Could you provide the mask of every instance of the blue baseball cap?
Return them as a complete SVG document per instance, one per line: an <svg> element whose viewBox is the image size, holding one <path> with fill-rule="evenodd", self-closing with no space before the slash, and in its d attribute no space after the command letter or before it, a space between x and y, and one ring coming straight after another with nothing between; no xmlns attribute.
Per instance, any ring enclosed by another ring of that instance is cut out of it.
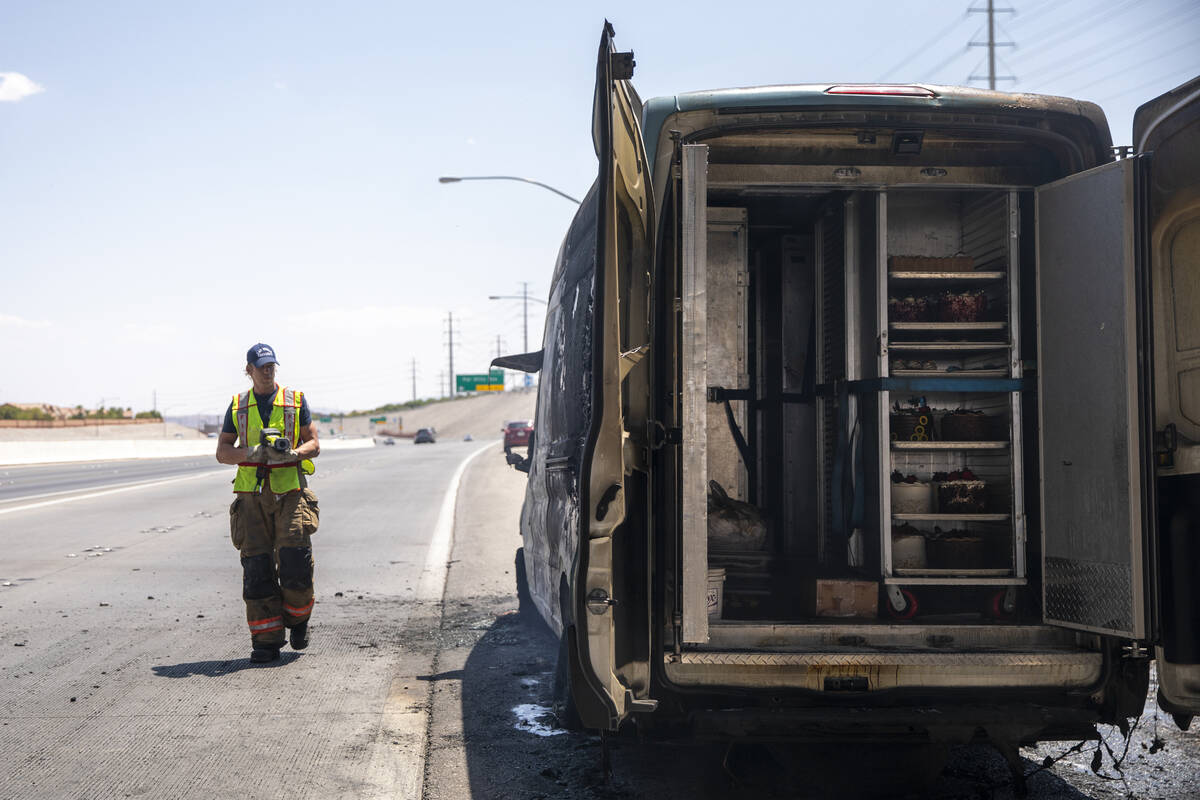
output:
<svg viewBox="0 0 1200 800"><path fill-rule="evenodd" d="M278 364L273 348L266 344L262 343L257 343L250 348L247 352L247 363L256 367L261 367L270 363Z"/></svg>

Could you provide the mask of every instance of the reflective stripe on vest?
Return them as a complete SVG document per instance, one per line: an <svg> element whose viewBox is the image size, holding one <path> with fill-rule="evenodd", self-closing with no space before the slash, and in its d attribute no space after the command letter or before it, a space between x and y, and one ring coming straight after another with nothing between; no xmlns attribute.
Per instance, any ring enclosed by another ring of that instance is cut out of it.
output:
<svg viewBox="0 0 1200 800"><path fill-rule="evenodd" d="M301 401L302 393L281 386L276 392L266 427L275 428L283 432L293 451L298 445L298 429L296 423L296 413ZM234 423L238 433L240 446L253 448L259 444L260 433L264 426L253 391L234 396ZM265 485L261 488L278 495L302 489L299 464L292 462L285 464L274 464L269 466L269 486ZM234 481L234 492L255 492L258 488L257 465L239 466Z"/></svg>

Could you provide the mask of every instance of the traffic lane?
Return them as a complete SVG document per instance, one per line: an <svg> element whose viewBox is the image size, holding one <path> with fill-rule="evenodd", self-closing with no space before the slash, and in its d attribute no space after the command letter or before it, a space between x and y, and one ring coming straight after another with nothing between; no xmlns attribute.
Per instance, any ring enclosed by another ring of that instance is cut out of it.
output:
<svg viewBox="0 0 1200 800"><path fill-rule="evenodd" d="M103 557L129 552L152 561L182 541L188 546L215 536L229 542L228 509L233 497L230 486L234 467L211 465L194 480L147 486L71 502L15 510L0 517L0 538L6 553L0 565L0 583L33 584L56 575L56 583L70 580L77 570L92 576ZM372 567L422 564L427 535L435 520L444 484L463 456L470 452L469 446L458 443L430 448L377 448L334 452L317 458L317 474L309 483L319 498L323 531L334 533L314 540L318 552L329 549L321 570L332 577L355 581L364 588L379 582L378 576L368 579Z"/></svg>
<svg viewBox="0 0 1200 800"><path fill-rule="evenodd" d="M410 786L416 771L400 769L422 755L424 724L412 725L431 656L423 636L435 622L420 621L435 610L412 599L448 478L471 448L439 445L435 448L374 448L320 470L312 485L321 498L322 524L314 538L316 600L310 648L300 654L285 649L282 660L261 668L249 663L240 569L225 513L231 497L226 477L147 488L131 504L126 497L108 496L65 505L90 525L87 542L132 538L132 544L92 557L67 559L64 551L77 526L50 508L10 514L31 535L5 538L45 542L15 560L16 575L45 556L66 565L37 578L0 588L0 671L7 688L0 697L0 756L10 766L0 778L0 797L126 796L373 797ZM147 520L160 520L168 530L139 532Z"/></svg>
<svg viewBox="0 0 1200 800"><path fill-rule="evenodd" d="M0 507L19 502L128 485L190 475L224 467L217 462L215 456L205 456L153 459L134 459L98 462L0 467ZM341 450L329 450L319 457L324 465L351 455L352 451Z"/></svg>

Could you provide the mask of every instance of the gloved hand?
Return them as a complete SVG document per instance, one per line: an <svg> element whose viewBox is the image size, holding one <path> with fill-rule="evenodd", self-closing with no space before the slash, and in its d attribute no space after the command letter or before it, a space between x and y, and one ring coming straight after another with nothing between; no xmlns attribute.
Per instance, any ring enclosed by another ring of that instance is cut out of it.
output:
<svg viewBox="0 0 1200 800"><path fill-rule="evenodd" d="M267 463L275 464L278 463L288 463L298 461L299 457L295 450L290 448L286 439L278 438L273 441L271 447L263 448Z"/></svg>
<svg viewBox="0 0 1200 800"><path fill-rule="evenodd" d="M252 448L249 448L244 463L261 464L268 463L268 454L269 448L266 448L261 445L258 445Z"/></svg>

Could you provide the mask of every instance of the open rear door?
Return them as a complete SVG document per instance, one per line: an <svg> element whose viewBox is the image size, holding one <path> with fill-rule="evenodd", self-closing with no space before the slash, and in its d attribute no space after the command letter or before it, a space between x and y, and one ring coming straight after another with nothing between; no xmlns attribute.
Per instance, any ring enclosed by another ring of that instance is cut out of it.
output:
<svg viewBox="0 0 1200 800"><path fill-rule="evenodd" d="M1136 150L1149 156L1150 165L1148 187L1151 273L1154 286L1156 481L1158 499L1157 550L1152 578L1159 631L1156 650L1160 706L1175 714L1181 725L1200 712L1200 81L1199 77L1139 107L1134 119L1134 142Z"/></svg>
<svg viewBox="0 0 1200 800"><path fill-rule="evenodd" d="M1043 609L1047 623L1135 640L1146 639L1149 627L1145 574L1147 541L1150 534L1153 482L1147 475L1152 401L1147 369L1150 343L1144 327L1147 321L1146 272L1142 253L1144 162L1135 157L1096 168L1039 188L1036 196L1039 354L1038 360L1043 526Z"/></svg>
<svg viewBox="0 0 1200 800"><path fill-rule="evenodd" d="M633 70L633 54L615 52L612 27L606 21L599 48L593 124L593 135L599 160L597 245L594 296L596 326L592 338L591 371L593 410L581 475L580 527L587 540L581 544L573 598L579 672L574 690L582 721L591 728L615 729L630 711L651 709L654 704L622 681L623 655L632 649L621 638L635 635L632 630L622 630L621 621L637 610L628 609L633 583L646 577L629 574L631 565L614 560L614 539L626 519L625 462L622 369L622 307L632 275L645 275L650 265L649 231L652 214L648 165L640 129L641 104L629 81ZM587 692L596 703L579 702L581 694Z"/></svg>

